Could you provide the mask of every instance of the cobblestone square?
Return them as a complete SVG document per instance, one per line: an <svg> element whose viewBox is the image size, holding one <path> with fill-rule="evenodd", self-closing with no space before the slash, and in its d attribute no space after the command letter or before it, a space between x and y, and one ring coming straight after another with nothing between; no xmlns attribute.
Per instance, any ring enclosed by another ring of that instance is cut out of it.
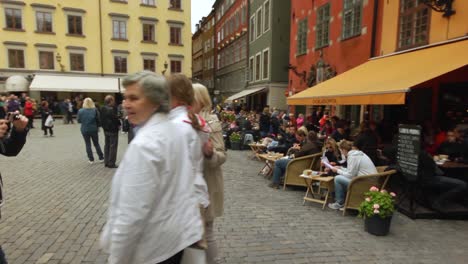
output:
<svg viewBox="0 0 468 264"><path fill-rule="evenodd" d="M267 187L268 181L256 174L263 164L249 159L247 151L228 151L228 162L224 165L225 187L225 216L216 220L216 231L223 263L430 263L468 263L468 253L465 245L468 238L468 221L414 220L398 214L394 216L390 235L386 237L375 237L364 232L362 220L353 216L344 217L339 213L310 203L302 205L303 189L275 190ZM44 137L39 129L32 129L25 147L17 158L2 157L1 171L5 186L6 203L2 210L2 219L0 225L0 243L6 252L9 262L13 264L32 263L106 263L107 255L100 250L98 243L99 235L105 221L110 184L114 170L105 168L102 164L88 164L83 141L77 125L59 125L55 126L55 137ZM126 148L126 135L120 134L119 157L123 155ZM103 135L101 131L100 138L103 147Z"/></svg>

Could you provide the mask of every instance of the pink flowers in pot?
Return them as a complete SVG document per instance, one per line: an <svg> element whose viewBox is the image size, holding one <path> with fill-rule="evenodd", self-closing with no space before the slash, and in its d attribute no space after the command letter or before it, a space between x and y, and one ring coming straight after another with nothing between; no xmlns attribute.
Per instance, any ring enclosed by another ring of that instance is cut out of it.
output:
<svg viewBox="0 0 468 264"><path fill-rule="evenodd" d="M394 205L396 194L393 192L389 192L383 189L381 191L377 186L372 186L369 191L364 194L365 196L364 200L361 204L359 208L359 216L364 217L370 217L378 215L382 218L385 218L391 216L395 210Z"/></svg>

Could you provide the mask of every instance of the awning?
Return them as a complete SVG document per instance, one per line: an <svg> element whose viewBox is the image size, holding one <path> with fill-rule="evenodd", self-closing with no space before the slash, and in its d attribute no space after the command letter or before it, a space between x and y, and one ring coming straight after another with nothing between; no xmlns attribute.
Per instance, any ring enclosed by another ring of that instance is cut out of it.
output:
<svg viewBox="0 0 468 264"><path fill-rule="evenodd" d="M468 65L468 39L452 43L385 57L373 59L355 68L341 74L331 79L292 96L287 99L288 105L373 105L394 105L405 104L405 95L412 87L447 73Z"/></svg>
<svg viewBox="0 0 468 264"><path fill-rule="evenodd" d="M5 85L7 91L10 92L26 92L28 91L29 81L23 76L17 75L13 75L15 76L11 76L6 80Z"/></svg>
<svg viewBox="0 0 468 264"><path fill-rule="evenodd" d="M240 98L244 97L248 95L252 95L253 94L261 91L265 89L263 86L262 88L258 88L248 89L242 91L228 97L228 98L224 101L228 103Z"/></svg>
<svg viewBox="0 0 468 264"><path fill-rule="evenodd" d="M84 77L80 76L48 75L35 75L35 76L30 86L30 91L43 91L66 92L91 92L114 93L119 93L119 78L111 77L88 76Z"/></svg>

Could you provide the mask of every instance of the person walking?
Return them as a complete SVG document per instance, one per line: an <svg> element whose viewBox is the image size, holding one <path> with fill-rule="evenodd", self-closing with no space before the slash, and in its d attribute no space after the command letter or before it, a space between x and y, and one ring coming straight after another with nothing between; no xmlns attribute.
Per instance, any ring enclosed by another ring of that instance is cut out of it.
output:
<svg viewBox="0 0 468 264"><path fill-rule="evenodd" d="M49 108L49 104L48 102L44 100L41 104L41 113L42 129L44 132L44 136L47 136L49 131L50 137L53 137L53 121L52 112Z"/></svg>
<svg viewBox="0 0 468 264"><path fill-rule="evenodd" d="M98 111L95 106L94 101L90 98L85 98L83 103L83 107L78 112L77 119L78 123L81 123L81 132L85 142L86 150L90 165L94 163L94 158L91 146L91 140L95 148L99 158L99 162L104 162L104 155L99 144L98 129L98 123L100 123Z"/></svg>
<svg viewBox="0 0 468 264"><path fill-rule="evenodd" d="M28 119L28 127L29 129L34 128L33 125L34 112L33 105L32 101L30 97L26 97L26 99L24 107L24 114Z"/></svg>
<svg viewBox="0 0 468 264"><path fill-rule="evenodd" d="M226 160L226 154L222 131L221 123L216 115L211 113L212 103L207 88L200 84L193 84L194 94L195 99L192 107L194 112L206 121L211 131L208 142L204 143L202 147L204 157L203 170L203 176L207 184L210 202L210 204L204 212L205 228L205 234L208 246L206 253L208 264L213 264L217 263L218 250L214 234L214 218L223 216L224 190L224 184L223 175L221 167Z"/></svg>
<svg viewBox="0 0 468 264"><path fill-rule="evenodd" d="M72 123L70 124L74 124L73 117L73 111L74 113L73 105L70 99L66 99L65 103L66 113L67 124Z"/></svg>
<svg viewBox="0 0 468 264"><path fill-rule="evenodd" d="M197 201L193 194L195 184L191 154L184 140L185 133L169 120L170 98L166 80L162 77L146 70L123 78L123 85L126 89L125 94L126 100L124 106L128 113L129 121L139 127L135 137L130 144L113 178L107 221L101 235L100 244L110 254L108 264L180 264L184 249L202 239L203 227Z"/></svg>
<svg viewBox="0 0 468 264"><path fill-rule="evenodd" d="M120 121L117 113L117 109L115 105L115 98L111 95L107 95L104 100L105 105L101 109L101 119L102 127L104 131L105 138L104 155L104 161L105 167L112 168L117 168L116 161L118 145L118 136L120 128Z"/></svg>

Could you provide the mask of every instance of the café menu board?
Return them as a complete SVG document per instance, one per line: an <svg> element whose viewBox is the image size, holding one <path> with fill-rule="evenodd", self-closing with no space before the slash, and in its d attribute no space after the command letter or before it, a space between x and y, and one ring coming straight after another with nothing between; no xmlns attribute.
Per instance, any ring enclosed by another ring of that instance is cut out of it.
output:
<svg viewBox="0 0 468 264"><path fill-rule="evenodd" d="M404 176L409 180L416 180L418 175L418 168L419 158L421 139L421 127L417 125L410 125L400 124L399 127L398 140L397 157L398 163Z"/></svg>

